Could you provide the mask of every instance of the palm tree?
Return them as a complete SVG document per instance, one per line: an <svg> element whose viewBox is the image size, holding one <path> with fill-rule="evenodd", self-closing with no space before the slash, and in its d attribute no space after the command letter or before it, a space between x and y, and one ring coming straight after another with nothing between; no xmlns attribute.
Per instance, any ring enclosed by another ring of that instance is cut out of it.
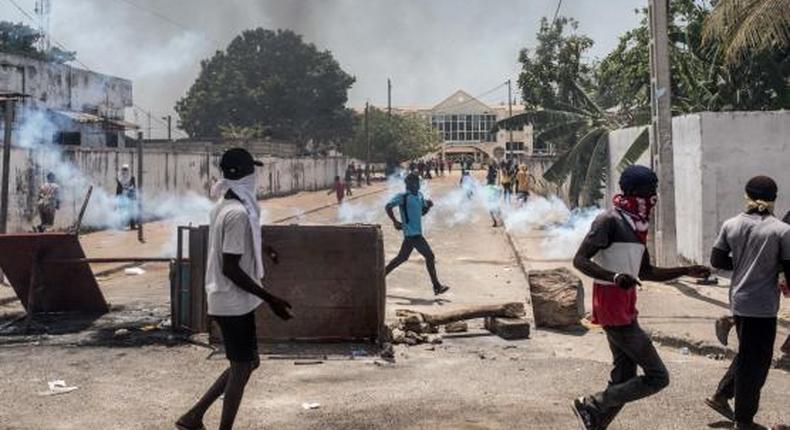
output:
<svg viewBox="0 0 790 430"><path fill-rule="evenodd" d="M622 111L616 112L602 109L582 88L577 81L574 86L574 99L580 101L572 105L557 103L551 106L529 111L501 121L494 128L494 132L500 129L519 129L531 123L539 130L534 139L536 143L544 143L560 149L560 156L544 174L545 179L558 185L562 185L569 179L569 199L572 204L586 206L593 205L604 196L601 191L609 175L609 147L608 140L610 132L629 125ZM617 166L620 170L636 161L649 147L649 135L646 127L633 142Z"/></svg>
<svg viewBox="0 0 790 430"><path fill-rule="evenodd" d="M738 64L751 50L785 49L790 46L790 0L719 0L705 23L704 32L704 39L709 45L716 41L721 47L725 62L729 65Z"/></svg>

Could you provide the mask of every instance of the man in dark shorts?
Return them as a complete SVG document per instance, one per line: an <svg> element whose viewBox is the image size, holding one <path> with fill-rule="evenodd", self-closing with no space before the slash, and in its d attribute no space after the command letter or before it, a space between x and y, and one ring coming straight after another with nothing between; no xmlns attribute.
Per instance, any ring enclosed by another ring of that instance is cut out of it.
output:
<svg viewBox="0 0 790 430"><path fill-rule="evenodd" d="M636 305L636 286L641 284L638 279L663 282L683 276L706 277L711 273L708 268L701 266L662 268L652 266L646 247L650 213L656 199L658 179L652 170L643 166L631 166L622 173L620 184L623 193L614 197L614 207L597 217L574 258L574 266L584 274L593 278L593 299L592 322L602 326L612 353L614 366L608 388L594 395L582 397L573 402L573 409L583 429L606 429L625 404L650 396L660 391L669 384L669 375L651 340L638 324ZM641 367L645 375L637 376L637 367Z"/></svg>
<svg viewBox="0 0 790 430"><path fill-rule="evenodd" d="M264 300L276 315L284 320L292 318L289 303L267 292L262 286L264 271L262 255L264 251L262 244L260 224L260 214L255 192L255 166L263 164L254 160L245 149L235 148L224 152L220 164L224 178L214 187L214 194L224 196L210 214L209 241L206 274L206 285L208 313L219 326L230 367L225 370L197 403L176 422L176 427L182 430L203 429L203 417L210 406L224 393L220 430L232 429L246 385L252 372L259 366L255 320L255 311ZM266 252L276 264L277 254L268 246Z"/></svg>
<svg viewBox="0 0 790 430"><path fill-rule="evenodd" d="M408 260L414 248L425 258L426 266L432 282L434 294L438 295L447 292L450 288L441 284L436 273L434 254L430 246L423 236L421 218L428 213L433 204L431 200L426 200L420 190L420 178L415 173L411 173L405 177L406 192L397 194L385 207L386 212L397 230L403 230L404 238L399 254L386 266L386 275ZM393 211L395 207L399 207L400 211L401 221L396 220Z"/></svg>
<svg viewBox="0 0 790 430"><path fill-rule="evenodd" d="M726 221L723 226L711 253L711 264L718 269L732 271L730 291L730 306L739 341L737 354L713 396L704 401L707 405L728 419L734 421L736 429L764 428L752 422L759 408L761 389L767 378L772 361L777 329L777 317L780 306L779 274L783 272L790 277L790 226L773 216L774 203L777 197L778 187L770 177L756 176L748 182L745 189L747 198L745 211ZM728 402L734 398L734 411Z"/></svg>

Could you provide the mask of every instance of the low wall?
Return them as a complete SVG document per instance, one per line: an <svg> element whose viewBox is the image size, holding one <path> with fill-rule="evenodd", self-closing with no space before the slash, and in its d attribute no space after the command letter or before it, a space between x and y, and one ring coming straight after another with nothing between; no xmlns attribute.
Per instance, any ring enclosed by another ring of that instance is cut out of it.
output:
<svg viewBox="0 0 790 430"><path fill-rule="evenodd" d="M89 183L97 187L91 200L92 205L100 204L101 198L115 194L117 172L123 164L128 164L137 177L137 157L134 149L65 149L61 151L36 151L18 148L12 148L11 153L8 232L30 231L39 221L36 207L37 191L48 171L55 170L63 192L61 208L57 213L55 228L67 228L75 221ZM200 196L208 197L211 185L221 176L218 167L220 154L208 152L193 152L148 150L144 153L143 170L143 190L146 201L165 196L183 196L190 192ZM286 158L260 157L265 166L258 169L257 193L259 198L282 195L300 191L327 188L332 184L335 175L342 175L349 160L342 158Z"/></svg>

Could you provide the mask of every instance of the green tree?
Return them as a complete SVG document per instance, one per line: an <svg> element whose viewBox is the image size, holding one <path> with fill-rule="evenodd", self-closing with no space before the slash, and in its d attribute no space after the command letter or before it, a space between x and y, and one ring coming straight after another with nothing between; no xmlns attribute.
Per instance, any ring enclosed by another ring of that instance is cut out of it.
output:
<svg viewBox="0 0 790 430"><path fill-rule="evenodd" d="M370 149L371 162L380 163L398 163L417 158L439 149L441 140L437 132L424 120L414 115L389 115L381 110L371 107L369 117ZM368 153L367 140L364 123L364 114L356 115L353 138L343 149L346 154L355 158L365 160Z"/></svg>
<svg viewBox="0 0 790 430"><path fill-rule="evenodd" d="M5 21L0 21L0 52L10 54L18 55L39 60L61 63L72 61L76 58L76 52L66 51L56 47L51 48L48 52L43 52L36 47L36 43L42 38L41 34L36 30L24 24Z"/></svg>
<svg viewBox="0 0 790 430"><path fill-rule="evenodd" d="M177 102L176 107L183 128L191 137L218 137L223 130L249 130L279 139L294 140L304 148L310 143L315 147L334 144L350 136L352 129L352 113L346 108L347 92L355 80L343 70L329 51L320 51L312 44L305 43L300 36L289 30L272 31L260 28L245 31L234 39L225 51L218 51L212 58L202 61L200 74L185 96Z"/></svg>
<svg viewBox="0 0 790 430"><path fill-rule="evenodd" d="M717 44L724 57L725 63L730 66L739 64L755 52L779 50L786 52L790 44L790 0L718 0L712 12L705 22L704 35L706 42Z"/></svg>
<svg viewBox="0 0 790 430"><path fill-rule="evenodd" d="M566 29L576 30L576 22L562 16L550 23L544 18L538 31L537 44L533 54L526 50L522 50L519 57L522 67L519 83L527 109L525 113L499 123L496 128L518 129L527 124L533 124L536 132L534 139L536 143L547 145L557 150L559 157L544 174L544 179L562 186L569 179L569 199L572 205L590 205L602 197L601 188L608 175L608 138L609 132L628 124L615 113L605 110L590 95L594 87L592 68L581 59L583 55L593 44L588 37L572 33L566 34ZM634 148L646 146L647 136L644 132L635 142Z"/></svg>
<svg viewBox="0 0 790 430"><path fill-rule="evenodd" d="M755 53L746 61L736 65L726 65L716 43L704 46L702 37L703 25L710 13L710 5L692 0L672 0L670 10L673 17L669 29L672 82L673 113L680 114L702 111L743 110L765 110L787 108L790 104L787 80L790 64L786 50L766 50ZM603 59L596 68L597 100L600 104L616 111L630 124L643 124L649 122L650 108L649 32L645 10L641 10L643 17L640 26L621 36L618 46Z"/></svg>

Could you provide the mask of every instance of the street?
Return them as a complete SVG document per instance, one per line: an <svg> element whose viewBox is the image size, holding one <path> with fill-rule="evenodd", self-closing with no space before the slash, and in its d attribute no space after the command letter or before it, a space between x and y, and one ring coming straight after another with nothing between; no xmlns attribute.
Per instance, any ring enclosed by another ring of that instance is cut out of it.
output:
<svg viewBox="0 0 790 430"><path fill-rule="evenodd" d="M534 330L530 340L506 341L485 331L480 320L473 321L469 333L445 335L442 345L397 346L395 363L381 362L370 345L288 346L289 353L263 346L262 365L253 375L240 410L236 429L578 429L570 405L573 398L605 387L611 358L601 329L572 331ZM223 356L199 345L169 340L166 336L141 344L106 341L101 332L85 335L0 336L0 429L168 429L227 365ZM434 214L426 218L426 236L436 255L439 278L452 289L445 295L435 299L422 258L417 253L387 278L387 318L392 321L396 309L427 310L472 304L524 301L529 294L524 269L571 267L568 259L544 257L538 232L512 232L512 244L503 228L493 229L485 209L475 207L456 219L451 212L458 176L431 180L428 191L437 204ZM661 344L658 348L670 371L671 386L654 397L628 405L610 429L675 429L726 428L726 423L701 402L712 392L729 363ZM340 222L369 222L383 225L386 260L392 259L400 247L401 233L391 227L382 206L400 184L378 184L354 191L359 197L340 210L324 192L305 193L262 201L268 222L292 216L303 224L334 224ZM143 275L133 277L117 272L100 278L101 288L117 313L137 309L155 317L168 310L169 293L166 266L147 264ZM136 244L134 232L97 232L80 239L90 256L112 256L122 242L125 254L160 255L172 236L171 224L162 222L146 226L147 244ZM790 421L786 395L790 390L787 370L771 369L757 421L766 425ZM658 301L667 300L674 316L687 308L707 312L692 295L674 294L675 287L658 285L641 292L640 307L646 310L644 324L650 331L652 315L664 312ZM0 289L0 316L3 322L23 311L8 288ZM57 396L38 395L55 378L80 388ZM697 330L682 328L683 322L663 318L661 329L668 338L676 329L696 340ZM713 334L712 314L699 315L701 343ZM320 364L295 365L294 355L323 357ZM209 429L217 425L221 407L214 405L205 419ZM320 403L318 409L302 409L305 402Z"/></svg>

